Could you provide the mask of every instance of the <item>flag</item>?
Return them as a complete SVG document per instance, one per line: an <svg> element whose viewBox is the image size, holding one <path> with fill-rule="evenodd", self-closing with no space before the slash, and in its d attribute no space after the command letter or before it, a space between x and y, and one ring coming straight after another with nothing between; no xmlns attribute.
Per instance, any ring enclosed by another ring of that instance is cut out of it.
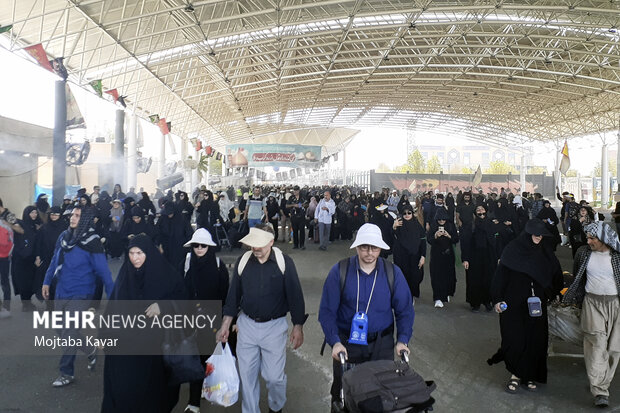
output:
<svg viewBox="0 0 620 413"><path fill-rule="evenodd" d="M166 125L170 134L171 131L171 121L167 122L166 121Z"/></svg>
<svg viewBox="0 0 620 413"><path fill-rule="evenodd" d="M165 135L169 134L170 132L167 126L167 122L166 122L165 118L160 118L158 122L158 125L162 134Z"/></svg>
<svg viewBox="0 0 620 413"><path fill-rule="evenodd" d="M54 71L48 59L45 51L43 48L42 44L39 43L25 48L23 49L27 52L34 58L36 59L41 66L54 73Z"/></svg>
<svg viewBox="0 0 620 413"><path fill-rule="evenodd" d="M205 149L205 150L207 157L209 157L213 156L213 152L214 152L212 147L211 146L207 146Z"/></svg>
<svg viewBox="0 0 620 413"><path fill-rule="evenodd" d="M68 76L68 73L66 68L63 63L64 57L61 57L50 60L49 62L53 69L55 73L59 75L63 80L67 80Z"/></svg>
<svg viewBox="0 0 620 413"><path fill-rule="evenodd" d="M160 119L158 114L154 114L156 115L151 115L150 114L149 119L153 124L154 122L154 124L159 122L159 118Z"/></svg>
<svg viewBox="0 0 620 413"><path fill-rule="evenodd" d="M119 97L119 95L117 89L113 89L111 90L105 91L106 94L110 94L113 98L115 104L116 103Z"/></svg>
<svg viewBox="0 0 620 413"><path fill-rule="evenodd" d="M13 25L8 25L6 26L0 26L0 33L8 32L9 31L12 29Z"/></svg>
<svg viewBox="0 0 620 413"><path fill-rule="evenodd" d="M474 174L473 178L472 179L472 187L476 187L480 185L482 177L482 174L480 165L478 165L478 167Z"/></svg>
<svg viewBox="0 0 620 413"><path fill-rule="evenodd" d="M125 108L127 107L125 100L125 98L128 96L119 96L118 99L117 99L120 104Z"/></svg>
<svg viewBox="0 0 620 413"><path fill-rule="evenodd" d="M202 141L200 139L196 139L195 145L195 149L196 151L200 151L202 148Z"/></svg>
<svg viewBox="0 0 620 413"><path fill-rule="evenodd" d="M222 160L222 155L223 157L222 153L218 152L216 152L216 160Z"/></svg>
<svg viewBox="0 0 620 413"><path fill-rule="evenodd" d="M559 170L562 174L566 175L566 174L570 167L570 162L567 141L565 141L562 151L561 150L562 157L559 168Z"/></svg>
<svg viewBox="0 0 620 413"><path fill-rule="evenodd" d="M414 179L411 184L410 184L408 188L409 192L413 194L417 192L417 189L416 180Z"/></svg>
<svg viewBox="0 0 620 413"><path fill-rule="evenodd" d="M102 89L102 80L100 79L89 82L91 87L92 87L99 97L102 97L103 90Z"/></svg>
<svg viewBox="0 0 620 413"><path fill-rule="evenodd" d="M75 99L70 89L69 85L65 82L66 96L66 128L69 129L82 128L86 128L84 117L83 117Z"/></svg>

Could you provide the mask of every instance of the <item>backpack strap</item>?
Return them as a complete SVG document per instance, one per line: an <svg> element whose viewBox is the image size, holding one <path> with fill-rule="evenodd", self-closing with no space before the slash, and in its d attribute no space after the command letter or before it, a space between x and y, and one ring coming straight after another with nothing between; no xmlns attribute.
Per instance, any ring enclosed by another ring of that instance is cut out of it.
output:
<svg viewBox="0 0 620 413"><path fill-rule="evenodd" d="M284 256L281 250L276 247L272 247L273 252L274 252L277 264L279 269L284 276L285 270L285 261ZM252 255L252 251L248 251L244 253L239 262L238 269L238 274L241 275L250 258Z"/></svg>
<svg viewBox="0 0 620 413"><path fill-rule="evenodd" d="M191 252L188 252L185 258L184 267L184 277L185 277L190 267L191 256Z"/></svg>
<svg viewBox="0 0 620 413"><path fill-rule="evenodd" d="M276 260L278 267L284 276L285 270L285 261L284 256L281 250L277 247L272 247L273 252L274 250Z"/></svg>
<svg viewBox="0 0 620 413"><path fill-rule="evenodd" d="M218 269L219 269L221 262L220 258L216 256L216 265Z"/></svg>
<svg viewBox="0 0 620 413"><path fill-rule="evenodd" d="M248 251L243 254L243 255L240 260L238 266L238 270L237 272L239 276L241 275L247 263L252 255L252 251Z"/></svg>
<svg viewBox="0 0 620 413"><path fill-rule="evenodd" d="M394 274L394 264L391 262L382 257L379 258L383 261L383 263L386 270L386 271L388 282L389 287L392 298L394 294L394 285L395 281Z"/></svg>

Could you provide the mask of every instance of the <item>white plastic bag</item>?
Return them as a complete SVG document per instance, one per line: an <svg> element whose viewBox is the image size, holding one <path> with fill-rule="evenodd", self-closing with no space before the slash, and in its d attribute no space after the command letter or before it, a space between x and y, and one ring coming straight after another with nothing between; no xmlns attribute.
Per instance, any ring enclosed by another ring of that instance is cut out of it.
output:
<svg viewBox="0 0 620 413"><path fill-rule="evenodd" d="M549 305L548 308L548 329L550 334L563 340L578 345L583 345L583 333L580 324L580 309L573 307Z"/></svg>
<svg viewBox="0 0 620 413"><path fill-rule="evenodd" d="M210 356L206 363L206 376L203 382L202 395L205 399L215 404L227 407L236 403L238 399L239 387L240 383L236 365L236 361L228 345L223 348L222 343L218 342L215 349L214 354Z"/></svg>

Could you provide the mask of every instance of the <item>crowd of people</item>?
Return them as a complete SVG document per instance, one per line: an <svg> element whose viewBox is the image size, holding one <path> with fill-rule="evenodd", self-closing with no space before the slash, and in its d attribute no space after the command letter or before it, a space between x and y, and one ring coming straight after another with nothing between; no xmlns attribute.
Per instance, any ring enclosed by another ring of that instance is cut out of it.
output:
<svg viewBox="0 0 620 413"><path fill-rule="evenodd" d="M548 335L547 302L560 299L565 280L555 252L560 245L572 248L576 278L564 301L585 306L582 318L587 371L596 406L607 406L610 384L620 357L618 294L620 288L620 243L617 234L585 200L577 203L571 193L556 194L562 202L560 215L541 194L501 192L415 193L386 188L370 193L359 187L304 186L292 185L227 188L215 193L201 186L191 194L181 191L124 193L117 184L111 194L96 185L90 195L84 188L51 208L44 193L17 218L0 202L0 285L3 291L0 319L10 317L12 291L21 298L23 312L33 310L37 301L54 299L54 310L83 311L90 300L100 301L104 291L109 300L150 300L149 318L173 310L157 305L164 299L195 299L222 300L224 318L216 339L233 344L239 361L243 413L258 412L259 372L267 383L270 412L280 412L286 402L286 342L289 328L285 317L290 312L293 326L289 339L295 349L303 344L303 326L307 317L302 289L293 259L276 247L277 243L292 243L292 249L306 250L307 243L319 244L314 251L326 251L334 241L350 241L357 254L334 265L326 278L318 318L335 361L331 404L336 407L341 386L339 355L343 352L352 363L393 357L393 350L409 352L415 308L428 259L434 307L440 309L452 301L457 288L456 273L459 259L466 272L466 300L472 312L500 312L501 347L488 363L504 362L511 375L505 390L515 394L523 383L526 389L535 392L538 383L545 383ZM169 386L161 357L109 356L105 363L103 412L169 411L178 403L179 387ZM78 350L87 356L89 370L96 367L98 349L85 347L68 349L60 360L58 377L51 384L60 388L75 380L73 364ZM251 248L235 262L232 276L216 254L221 248L241 245ZM366 318L367 334L362 343L352 339L351 322L354 317ZM200 412L200 382L192 382L186 412ZM106 260L126 258L114 283ZM60 335L80 335L76 329L65 329Z"/></svg>

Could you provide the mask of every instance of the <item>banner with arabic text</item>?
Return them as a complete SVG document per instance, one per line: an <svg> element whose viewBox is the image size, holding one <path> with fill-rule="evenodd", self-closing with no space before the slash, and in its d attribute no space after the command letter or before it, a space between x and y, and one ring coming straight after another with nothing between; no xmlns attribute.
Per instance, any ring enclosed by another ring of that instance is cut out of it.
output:
<svg viewBox="0 0 620 413"><path fill-rule="evenodd" d="M226 161L228 167L242 167L246 166L253 167L277 166L290 167L309 167L319 165L321 158L321 146L316 146L285 144L235 144L226 146Z"/></svg>

